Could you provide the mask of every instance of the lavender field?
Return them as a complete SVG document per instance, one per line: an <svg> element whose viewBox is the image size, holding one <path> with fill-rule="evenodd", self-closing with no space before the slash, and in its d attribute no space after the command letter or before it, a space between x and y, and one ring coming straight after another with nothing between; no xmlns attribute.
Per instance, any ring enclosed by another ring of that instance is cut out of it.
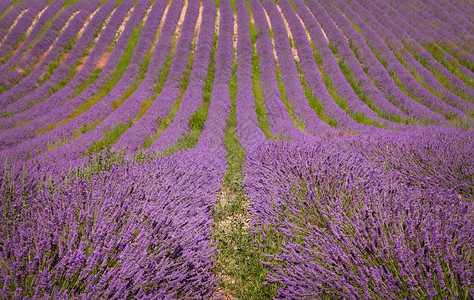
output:
<svg viewBox="0 0 474 300"><path fill-rule="evenodd" d="M25 0L0 0L0 193L0 299L474 299L474 2L467 0Z"/></svg>

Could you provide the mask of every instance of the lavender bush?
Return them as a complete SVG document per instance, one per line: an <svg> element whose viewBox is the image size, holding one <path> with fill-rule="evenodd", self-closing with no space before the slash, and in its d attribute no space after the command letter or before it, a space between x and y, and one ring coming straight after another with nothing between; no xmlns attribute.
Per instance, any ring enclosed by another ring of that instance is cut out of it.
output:
<svg viewBox="0 0 474 300"><path fill-rule="evenodd" d="M469 1L313 0L171 0L96 0L0 1L0 299L474 299L474 203L473 8Z"/></svg>

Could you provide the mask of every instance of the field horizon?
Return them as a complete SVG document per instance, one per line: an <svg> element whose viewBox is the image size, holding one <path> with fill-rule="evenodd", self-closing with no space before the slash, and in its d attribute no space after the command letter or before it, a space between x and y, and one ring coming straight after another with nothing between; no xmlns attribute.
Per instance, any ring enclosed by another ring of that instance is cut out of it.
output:
<svg viewBox="0 0 474 300"><path fill-rule="evenodd" d="M4 299L404 299L473 299L474 291L474 4L467 0L363 0L0 0L0 164L3 170L0 185L0 296Z"/></svg>

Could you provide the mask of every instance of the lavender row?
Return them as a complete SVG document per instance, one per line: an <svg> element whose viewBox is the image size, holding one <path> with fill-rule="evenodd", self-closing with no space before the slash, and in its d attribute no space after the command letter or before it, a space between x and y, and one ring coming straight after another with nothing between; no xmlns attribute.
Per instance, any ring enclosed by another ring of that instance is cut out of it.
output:
<svg viewBox="0 0 474 300"><path fill-rule="evenodd" d="M67 169L67 164L57 165L48 171L48 165L33 165L27 171L23 181L23 167L17 164L12 171L7 168L0 186L3 198L0 204L2 211L0 218L0 239L5 246L0 249L0 257L4 263L0 269L0 294L2 298L21 297L42 298L112 298L171 299L176 297L195 298L211 298L215 291L217 279L213 273L214 266L213 257L215 250L211 247L212 211L218 186L221 180L212 157L193 153L181 153L171 157L159 158L150 163L131 163L106 165L108 170L84 176L92 165L87 165L77 172L57 171Z"/></svg>
<svg viewBox="0 0 474 300"><path fill-rule="evenodd" d="M195 52L195 56L193 64L188 87L182 99L182 103L172 122L155 141L149 149L155 152L161 152L177 142L190 130L190 118L203 103L202 94L204 88L206 75L209 71L209 66L215 62L211 60L211 53L213 50L213 35L216 23L216 9L214 3L208 0L203 1L202 18L199 35Z"/></svg>
<svg viewBox="0 0 474 300"><path fill-rule="evenodd" d="M67 55L67 56L55 70L45 82L28 94L17 101L6 106L5 111L10 114L14 114L24 110L39 102L46 100L52 96L52 94L60 83L69 82L71 74L71 68L75 68L77 63L81 59L84 52L95 39L95 35L100 31L101 27L114 8L114 3L110 0L97 10L92 19L88 22L79 38ZM8 122L9 126L16 124L12 122Z"/></svg>
<svg viewBox="0 0 474 300"><path fill-rule="evenodd" d="M370 110L368 106L361 101L354 92L344 77L338 66L336 59L319 31L319 38L322 39L322 48L316 47L317 54L321 55L322 67L318 73L319 68L314 56L305 30L288 1L282 1L279 5L283 12L291 30L300 61L301 68L308 83L308 85L323 105L326 114L333 117L337 120L338 127L342 129L357 132L369 129L365 126L354 121L331 97L322 79L322 73L326 74L331 80L336 89L339 96L342 97L347 105L347 111L360 113L374 119L379 118L376 114ZM296 72L293 76L299 76ZM313 35L316 33L313 28Z"/></svg>
<svg viewBox="0 0 474 300"><path fill-rule="evenodd" d="M361 87L362 91L370 98L372 102L383 115L389 117L396 116L406 118L406 114L399 109L387 100L376 86L372 82L364 71L351 49L347 45L343 38L341 46L337 45L338 52L342 59L348 66ZM298 11L298 15L302 20L310 35L311 39L315 43L315 48L319 50L323 62L327 60L333 60L333 55L328 48L329 47L328 42L324 36L319 24L301 0L293 1ZM304 72L311 75L311 69L314 69L314 67ZM317 85L322 87L322 82ZM316 82L314 78L311 82Z"/></svg>
<svg viewBox="0 0 474 300"><path fill-rule="evenodd" d="M78 14L80 10L84 8L91 1L87 0L81 0L69 6L52 22L50 26L38 41L33 47L20 62L17 69L28 70L29 72L31 67L39 63L43 56L54 43L58 40L61 33L65 30L65 26L71 22L73 17Z"/></svg>
<svg viewBox="0 0 474 300"><path fill-rule="evenodd" d="M7 87L10 88L29 74L57 39L59 35L74 15L76 14L80 7L86 5L88 1L82 0L72 5L64 7L61 0L57 5L59 10L56 16L41 36L24 55L19 55L11 58L15 58L15 62L12 61L1 67L4 72L0 72L0 77ZM10 78L15 78L15 80L8 79ZM55 5L49 5L54 7Z"/></svg>
<svg viewBox="0 0 474 300"><path fill-rule="evenodd" d="M230 2L222 1L219 5L220 12L218 45L216 50L215 73L209 109L208 116L196 146L197 151L201 151L205 153L213 153L217 159L222 161L222 170L220 174L223 177L227 162L224 141L226 122L229 115L231 103L228 85L231 77L232 64L233 58L233 34L234 16Z"/></svg>
<svg viewBox="0 0 474 300"><path fill-rule="evenodd" d="M27 33L28 29L32 24L35 17L47 6L48 2L47 0L41 0L34 3L19 19L16 25L10 30L1 44L0 49L0 58L2 58L6 55L11 51L13 51L15 46L20 42L18 38Z"/></svg>
<svg viewBox="0 0 474 300"><path fill-rule="evenodd" d="M275 48L280 68L282 79L285 85L286 92L294 108L296 116L305 123L306 132L314 136L322 135L331 130L330 126L324 123L310 106L301 85L297 68L295 64L294 59L288 37L288 33L280 13L274 3L267 1L263 1L262 3L269 17L274 36ZM300 51L302 42L299 38L304 38L305 32L303 37L299 36L295 33L293 35L295 39L294 41ZM306 56L300 57L303 66L312 60L307 56L311 53L306 53ZM345 113L342 111L342 115L338 115L341 120L341 124L346 123L343 121ZM349 124L353 120L348 120ZM357 126L355 123L351 125Z"/></svg>
<svg viewBox="0 0 474 300"><path fill-rule="evenodd" d="M73 159L82 155L86 154L93 143L98 142L105 137L105 133L120 124L130 124L135 118L138 112L140 102L145 101L143 89L153 89L153 85L143 85L144 81L130 97L128 97L115 111L109 107L111 103L103 104L111 94L108 95L94 107L89 111L100 111L104 113L103 121L99 119L100 123L95 129L84 134L60 148L55 150L49 151L44 155L49 159L56 159L66 157ZM151 9L139 40L133 55L132 61L140 62L148 52L153 43L154 37L166 6L166 2L162 2L154 5ZM172 34L163 34L163 30L171 29L173 33L182 8L182 1L173 1L168 12L170 15L168 26L165 27L166 19L162 29L158 43L154 50L154 54L162 52L161 46L170 46ZM193 14L193 9L186 11ZM151 61L157 58L152 56ZM138 73L134 77L135 81L138 75ZM131 108L136 106L136 111ZM120 96L116 94L115 99ZM80 126L79 123L74 126ZM113 89L110 93L114 93ZM87 110L86 114L90 113ZM194 26L194 24L189 25ZM109 99L114 100L114 98Z"/></svg>
<svg viewBox="0 0 474 300"><path fill-rule="evenodd" d="M0 96L0 104L3 108L8 104L17 100L27 93L35 89L39 83L42 75L48 72L48 65L58 59L58 56L68 51L66 47L77 35L89 15L96 10L99 0L94 0L88 4L75 15L69 24L59 36L53 46L48 50L46 55L28 76L10 89L1 95ZM27 68L31 66L29 65L23 66L27 59L24 59L18 66ZM31 54L34 49L32 49Z"/></svg>
<svg viewBox="0 0 474 300"><path fill-rule="evenodd" d="M363 16L368 25L372 28L379 28L378 33L385 41L389 46L391 51L399 55L410 69L414 70L423 77L423 82L433 91L441 96L445 101L461 110L465 113L474 110L474 106L470 103L466 102L450 91L445 88L432 74L432 73L417 61L406 51L400 41L388 30L381 23L374 19L370 13L361 6L354 4L353 7L359 16ZM349 14L353 13L349 10Z"/></svg>
<svg viewBox="0 0 474 300"><path fill-rule="evenodd" d="M332 139L316 145L276 142L264 145L248 159L245 185L247 194L250 198L251 231L260 234L263 247L259 251L272 254L264 254L269 273L266 281L277 285L277 299L312 299L321 297L354 299L431 298L435 297L464 298L474 297L472 288L473 264L469 253L474 244L472 235L473 225L470 221L474 208L471 202L473 195L472 185L474 166L469 158L473 155L473 133L443 128L430 128L412 133L396 133Z"/></svg>
<svg viewBox="0 0 474 300"><path fill-rule="evenodd" d="M265 136L259 125L255 109L255 102L252 90L252 43L249 32L249 25L250 20L248 10L245 4L245 0L236 0L237 26L237 66L236 75L238 88L236 98L236 132L246 153L248 153L259 144L266 140Z"/></svg>
<svg viewBox="0 0 474 300"><path fill-rule="evenodd" d="M52 20L57 13L63 8L63 4L61 0L56 0L47 7L38 19L34 24L30 33L26 37L23 43L16 51L13 55L9 54L11 56L0 68L0 77L2 81L10 79L11 78L2 74L9 72L15 76L16 75L21 80L21 73L14 71L8 71L14 68L27 52L28 48L33 46L32 44L36 39L40 37L41 32L48 22ZM3 85L11 85L11 83L7 83Z"/></svg>
<svg viewBox="0 0 474 300"><path fill-rule="evenodd" d="M47 139L49 143L67 141L86 124L99 123L110 116L114 110L114 106L113 102L117 101L130 87L133 84L140 72L140 67L151 44L150 35L147 35L142 41L141 45L136 45L133 50L130 61L120 78L109 92L91 107L65 124L62 125L44 135L40 136L39 140L43 143ZM78 139L71 141L60 148L49 151L44 154L45 160L55 160L60 159L73 160L86 153L90 145L103 134L103 130L96 129L80 136ZM141 29L137 34L141 34L144 19L148 20L148 15L151 4L149 0L142 0L137 3L124 31L121 36L127 43L137 29ZM47 145L43 144L43 151L47 150ZM140 47L148 44L148 48Z"/></svg>
<svg viewBox="0 0 474 300"><path fill-rule="evenodd" d="M474 63L474 57L471 53L470 49L472 48L472 39L466 41L460 38L458 34L449 31L450 24L445 24L438 18L431 13L426 8L418 10L416 13L405 6L409 5L408 3L404 3L397 10L402 11L402 15L406 18L416 18L416 22L409 23L413 27L415 32L421 32L421 34L416 35L417 41L427 49L433 48L432 44L440 44L448 47L450 53L463 60L467 60L469 65L470 64ZM456 65L456 68L470 77L473 76L472 71L461 65ZM451 61L457 61L446 51L435 49L438 51L443 52L444 59ZM431 41L428 44L427 41Z"/></svg>
<svg viewBox="0 0 474 300"><path fill-rule="evenodd" d="M278 89L277 80L275 73L275 66L271 40L268 34L269 28L262 5L257 1L249 0L255 23L256 28L258 33L256 43L257 52L259 61L260 77L265 106L268 114L268 119L272 136L282 135L291 139L300 140L306 139L308 137L293 126L292 121L281 100L281 95Z"/></svg>
<svg viewBox="0 0 474 300"><path fill-rule="evenodd" d="M4 14L5 11L12 5L11 0L3 0L1 1L0 2L0 16Z"/></svg>
<svg viewBox="0 0 474 300"><path fill-rule="evenodd" d="M75 92L75 89L90 76L91 71L95 69L99 61L112 42L127 13L131 7L133 0L129 0L122 3L115 11L107 25L80 71L76 75L66 86L47 100L36 105L29 109L18 114L6 120L14 120L13 124L19 123L23 120L32 120L25 124L0 132L2 142L1 147L4 148L17 142L32 138L41 130L47 128L48 124L55 123L67 118L72 112L96 93L103 85L112 74L121 56L121 52L125 49L127 43L126 39L120 40L115 46L112 52L113 56L108 59L105 66L95 81L83 92L75 97L70 99Z"/></svg>
<svg viewBox="0 0 474 300"><path fill-rule="evenodd" d="M398 60L392 52L380 38L371 28L370 26L361 20L358 14L353 13L351 9L339 2L339 6L345 13L346 18L338 11L331 9L332 13L332 18L341 29L348 33L345 35L350 39L355 39L354 36L356 35L355 30L350 30L353 26L345 19L348 18L360 28L361 32L366 40L367 44L370 44L374 51L379 55L379 59L385 61L384 67L390 72L399 78L401 83L406 87L409 93L424 105L438 113L445 116L450 115L454 115L460 118L465 116L464 112L447 104L443 101L426 90L404 67Z"/></svg>
<svg viewBox="0 0 474 300"><path fill-rule="evenodd" d="M428 26L429 30L423 30L419 27L419 31L434 37L433 38L436 43L440 40L446 40L446 35L450 38L454 37L458 42L453 45L450 45L451 50L449 51L455 56L463 60L467 60L471 66L474 62L474 57L470 48L473 44L473 38L472 34L468 37L467 42L464 42L458 38L458 36L451 33L445 29L449 26L445 23L441 23L435 28ZM465 63L461 64L447 51L443 51L443 59L455 66L455 68L461 72L469 78L474 78L472 67L468 69ZM428 25L435 20L440 21L444 20L437 18L428 12L429 7L436 6L436 3L431 3L433 4L426 7L420 10L423 16L419 18L423 20L428 21ZM441 36L440 38L434 39L435 35ZM430 47L430 44L426 45L423 45L425 48ZM463 51L461 46L467 46ZM441 26L441 30L439 29Z"/></svg>
<svg viewBox="0 0 474 300"><path fill-rule="evenodd" d="M48 143L53 143L71 136L73 132L85 124L88 124L102 117L104 112L111 109L111 102L115 100L121 95L118 90L119 88L126 90L134 78L129 76L121 76L122 86L120 82L114 87L115 93L112 92L107 95L106 101L100 101L100 105L95 105L90 109L71 120L67 123L32 139L23 142L14 147L5 150L3 155L21 158L28 157L28 152L31 155L37 155L47 150ZM135 28L141 23L150 4L148 0L142 0L136 4L132 14L113 50L102 73L106 69L112 74L118 63ZM82 93L73 99L77 105L86 101L96 93L100 89L96 86L92 86ZM138 74L138 66L128 65L127 70L131 71L133 69ZM106 79L108 74L103 74ZM147 51L143 49L139 52ZM71 114L67 112L66 116Z"/></svg>
<svg viewBox="0 0 474 300"><path fill-rule="evenodd" d="M348 28L352 31L355 40L348 40L355 46L357 50L358 60L364 65L365 71L377 85L377 86L387 99L396 103L399 108L409 116L411 116L419 120L428 120L431 122L445 122L442 117L434 113L426 107L406 96L395 83L386 70L373 54L361 36L355 33L354 28ZM309 0L311 4L309 7L313 14L320 22L321 26L331 42L341 52L341 56L345 58L346 53L353 52L348 42L345 37L335 25L324 9L315 1ZM353 69L353 74L356 74Z"/></svg>
<svg viewBox="0 0 474 300"><path fill-rule="evenodd" d="M360 100L344 77L338 66L337 60L331 52L326 41L319 30L319 38L323 44L323 48L317 48L318 54L321 54L322 66L322 71L327 74L330 78L339 95L343 98L347 104L349 112L362 114L373 120L383 123L387 121L380 118L364 103ZM312 51L305 29L299 20L295 12L288 1L282 1L279 5L283 12L293 34L298 54L301 60L301 66L311 88L315 90L319 87L325 87L320 74L316 72L317 68ZM348 121L346 115L343 122L342 118L338 118L338 124L351 124L352 130L358 131L364 128L352 120ZM337 114L342 116L343 111L338 107L326 109L328 114L339 111ZM329 97L329 93L326 91L323 98ZM325 99L322 103L328 103ZM323 91L327 89L322 88Z"/></svg>
<svg viewBox="0 0 474 300"><path fill-rule="evenodd" d="M390 29L405 46L409 50L414 52L420 59L425 61L429 68L443 76L449 85L451 85L453 89L459 90L460 92L465 93L468 97L473 98L474 96L474 91L470 88L458 77L448 70L432 56L429 52L415 41L422 39L420 37L425 35L414 28L410 29L409 35L403 31L396 32L391 27ZM397 24L404 29L408 27L407 23L409 23L407 19L403 17L403 15L395 12L391 12L392 17L395 14L394 18L396 18ZM385 9L389 11L394 11L390 6L385 5ZM381 5L378 1L377 5Z"/></svg>
<svg viewBox="0 0 474 300"><path fill-rule="evenodd" d="M22 12L22 11L26 10L35 3L33 0L27 0L20 3L16 6L7 14L0 20L0 41L3 41L9 30L14 23L18 18Z"/></svg>
<svg viewBox="0 0 474 300"><path fill-rule="evenodd" d="M166 81L160 93L153 102L153 103L147 111L130 129L125 132L117 142L114 148L119 149L125 148L128 151L135 152L142 144L146 137L155 134L159 125L157 120L166 118L174 102L178 99L180 88L180 80L185 69L188 58L190 52L200 5L199 1L188 1L188 2L181 32L175 51ZM175 30L176 26L170 28L170 32ZM180 16L179 12L173 15ZM166 46L170 47L169 42Z"/></svg>

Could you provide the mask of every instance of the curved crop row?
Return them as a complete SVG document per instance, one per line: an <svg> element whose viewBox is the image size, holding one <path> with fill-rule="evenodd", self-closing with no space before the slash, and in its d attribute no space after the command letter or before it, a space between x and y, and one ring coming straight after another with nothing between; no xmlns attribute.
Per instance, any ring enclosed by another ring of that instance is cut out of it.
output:
<svg viewBox="0 0 474 300"><path fill-rule="evenodd" d="M469 1L307 0L0 0L0 165L3 171L0 186L0 299L30 298L251 299L345 299L428 298L473 299L473 224L474 75L473 60L474 8Z"/></svg>

